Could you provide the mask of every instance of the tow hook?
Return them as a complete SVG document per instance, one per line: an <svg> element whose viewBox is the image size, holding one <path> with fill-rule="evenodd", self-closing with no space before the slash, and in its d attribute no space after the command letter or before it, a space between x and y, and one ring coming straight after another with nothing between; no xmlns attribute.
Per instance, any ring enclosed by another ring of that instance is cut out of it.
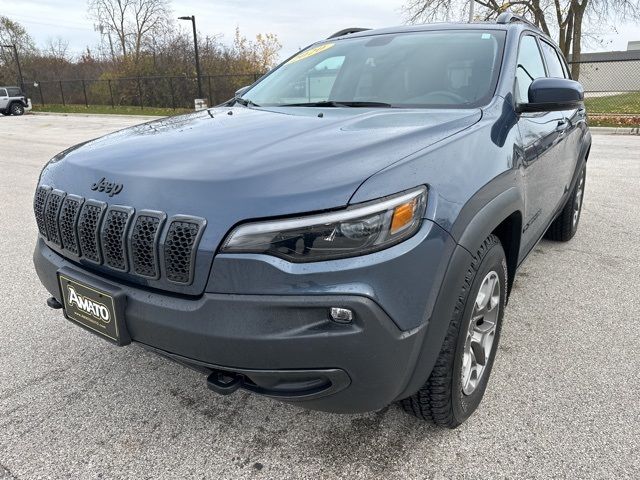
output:
<svg viewBox="0 0 640 480"><path fill-rule="evenodd" d="M229 395L235 392L243 383L243 376L241 375L230 372L214 371L207 377L207 385L209 389L221 395Z"/></svg>
<svg viewBox="0 0 640 480"><path fill-rule="evenodd" d="M53 309L62 309L63 307L63 305L56 299L52 296L53 297L48 298L46 302L49 307Z"/></svg>

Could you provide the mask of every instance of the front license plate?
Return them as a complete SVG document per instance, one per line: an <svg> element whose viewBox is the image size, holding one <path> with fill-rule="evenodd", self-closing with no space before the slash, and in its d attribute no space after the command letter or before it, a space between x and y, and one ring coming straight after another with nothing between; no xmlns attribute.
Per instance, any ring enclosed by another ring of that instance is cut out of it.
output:
<svg viewBox="0 0 640 480"><path fill-rule="evenodd" d="M123 297L114 289L102 288L94 283L75 279L66 272L60 271L58 275L63 301L65 317L70 320L114 343L122 346L131 342L126 329L124 318Z"/></svg>

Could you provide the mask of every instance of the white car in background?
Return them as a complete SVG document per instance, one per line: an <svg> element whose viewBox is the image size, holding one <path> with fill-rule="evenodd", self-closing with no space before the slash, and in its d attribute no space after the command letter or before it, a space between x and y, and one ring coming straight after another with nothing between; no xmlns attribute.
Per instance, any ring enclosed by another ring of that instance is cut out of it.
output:
<svg viewBox="0 0 640 480"><path fill-rule="evenodd" d="M7 87L0 87L0 112L4 115L15 115L19 116L32 109L31 100L27 98L19 87L11 86Z"/></svg>

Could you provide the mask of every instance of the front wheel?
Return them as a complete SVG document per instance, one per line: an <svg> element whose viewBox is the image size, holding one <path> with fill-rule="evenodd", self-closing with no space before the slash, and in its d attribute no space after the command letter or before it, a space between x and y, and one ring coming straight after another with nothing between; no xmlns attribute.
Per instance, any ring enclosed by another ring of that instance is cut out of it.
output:
<svg viewBox="0 0 640 480"><path fill-rule="evenodd" d="M19 116L24 114L25 110L24 106L19 103L15 103L11 105L10 109L10 113L13 115Z"/></svg>
<svg viewBox="0 0 640 480"><path fill-rule="evenodd" d="M496 354L506 302L507 280L507 265L504 251L498 238L491 234L481 245L468 268L464 284L452 313L450 325L438 358L429 378L423 387L411 397L400 401L402 409L420 418L450 428L455 428L464 422L479 406L486 388Z"/></svg>

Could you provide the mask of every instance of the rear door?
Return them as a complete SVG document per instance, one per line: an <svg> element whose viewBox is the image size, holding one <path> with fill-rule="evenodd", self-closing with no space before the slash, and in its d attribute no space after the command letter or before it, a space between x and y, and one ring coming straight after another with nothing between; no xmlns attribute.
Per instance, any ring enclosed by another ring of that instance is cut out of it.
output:
<svg viewBox="0 0 640 480"><path fill-rule="evenodd" d="M8 95L7 90L3 88L0 88L0 110L3 110L7 108L9 98Z"/></svg>
<svg viewBox="0 0 640 480"><path fill-rule="evenodd" d="M523 230L523 251L528 252L542 235L553 216L564 192L566 166L562 162L563 156L563 140L566 123L563 112L536 112L534 113L521 113L518 122L524 152L523 173L525 196L525 214ZM517 103L528 103L528 88L534 79L547 76L545 64L543 60L537 37L526 32L520 39L514 96Z"/></svg>

